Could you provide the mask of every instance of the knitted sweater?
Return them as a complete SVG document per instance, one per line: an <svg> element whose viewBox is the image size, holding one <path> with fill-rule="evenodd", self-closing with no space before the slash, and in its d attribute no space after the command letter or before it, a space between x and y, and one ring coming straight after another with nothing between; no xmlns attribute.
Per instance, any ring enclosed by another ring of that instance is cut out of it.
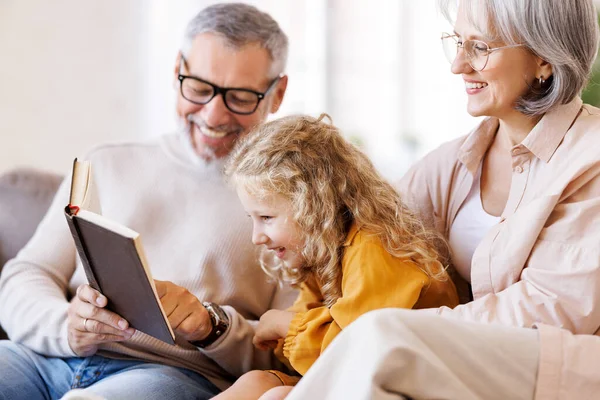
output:
<svg viewBox="0 0 600 400"><path fill-rule="evenodd" d="M188 368L202 374L220 388L227 388L236 377L249 370L282 367L272 353L258 350L252 345L253 326L261 315L270 308L284 309L291 305L297 293L289 288L280 288L268 279L257 264L257 250L251 242L251 222L244 213L235 193L224 183L221 173L223 162L206 163L195 154L187 135L178 134L140 143L101 146L89 154L103 215L127 226L140 233L153 278L172 282L186 288L201 300L222 304L231 321L228 331L208 348L199 349L184 341L173 346L137 331L128 342L102 344L98 354L116 358L133 358ZM62 210L68 202L70 179L66 178L61 186L50 208L33 237L14 259L7 263L0 278L0 322L11 339L47 356L75 357L67 339L67 318L68 300L86 279Z"/></svg>

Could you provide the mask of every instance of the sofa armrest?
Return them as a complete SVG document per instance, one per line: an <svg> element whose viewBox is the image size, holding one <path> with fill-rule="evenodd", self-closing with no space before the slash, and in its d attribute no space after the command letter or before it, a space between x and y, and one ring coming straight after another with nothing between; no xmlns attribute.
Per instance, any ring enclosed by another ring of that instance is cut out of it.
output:
<svg viewBox="0 0 600 400"><path fill-rule="evenodd" d="M29 168L18 168L0 175L0 274L5 263L16 256L17 252L28 242L47 210L62 180L61 175ZM0 329L0 339L6 338L4 332Z"/></svg>

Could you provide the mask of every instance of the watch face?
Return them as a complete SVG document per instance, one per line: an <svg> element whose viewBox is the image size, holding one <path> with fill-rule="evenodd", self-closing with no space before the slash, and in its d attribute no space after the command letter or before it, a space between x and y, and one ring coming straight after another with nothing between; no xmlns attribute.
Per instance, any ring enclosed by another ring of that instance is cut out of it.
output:
<svg viewBox="0 0 600 400"><path fill-rule="evenodd" d="M213 305L213 309L217 318L218 322L218 323L222 322L226 324L230 323L229 322L229 320L228 316L220 306L217 306Z"/></svg>
<svg viewBox="0 0 600 400"><path fill-rule="evenodd" d="M219 305L212 303L203 303L203 304L207 310L214 320L214 325L225 325L225 329L229 324L229 320L228 316L225 312Z"/></svg>

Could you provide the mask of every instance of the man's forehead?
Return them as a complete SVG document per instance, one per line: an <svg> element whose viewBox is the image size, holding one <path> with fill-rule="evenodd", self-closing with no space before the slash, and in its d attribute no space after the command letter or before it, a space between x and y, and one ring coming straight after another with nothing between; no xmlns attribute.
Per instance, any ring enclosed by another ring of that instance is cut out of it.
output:
<svg viewBox="0 0 600 400"><path fill-rule="evenodd" d="M257 43L252 43L237 47L233 45L221 37L214 34L205 33L197 36L192 43L186 56L186 65L189 74L209 81L217 85L225 87L241 87L261 91L269 81L272 62L269 52Z"/></svg>

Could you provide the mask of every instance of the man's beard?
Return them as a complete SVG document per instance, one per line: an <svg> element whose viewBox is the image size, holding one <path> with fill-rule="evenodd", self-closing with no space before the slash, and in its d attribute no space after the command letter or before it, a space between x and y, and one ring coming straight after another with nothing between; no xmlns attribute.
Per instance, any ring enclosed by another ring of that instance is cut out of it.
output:
<svg viewBox="0 0 600 400"><path fill-rule="evenodd" d="M194 136L194 126L195 124L201 136L203 129L208 129L214 132L222 132L228 134L235 134L240 135L243 131L243 127L237 124L233 125L223 125L212 128L207 125L202 119L196 117L192 114L188 114L188 116L177 118L178 131L182 132L188 136L196 152L204 159L209 162L219 158L217 152L218 148L214 148L208 145L202 146L202 155L198 151L199 146Z"/></svg>

